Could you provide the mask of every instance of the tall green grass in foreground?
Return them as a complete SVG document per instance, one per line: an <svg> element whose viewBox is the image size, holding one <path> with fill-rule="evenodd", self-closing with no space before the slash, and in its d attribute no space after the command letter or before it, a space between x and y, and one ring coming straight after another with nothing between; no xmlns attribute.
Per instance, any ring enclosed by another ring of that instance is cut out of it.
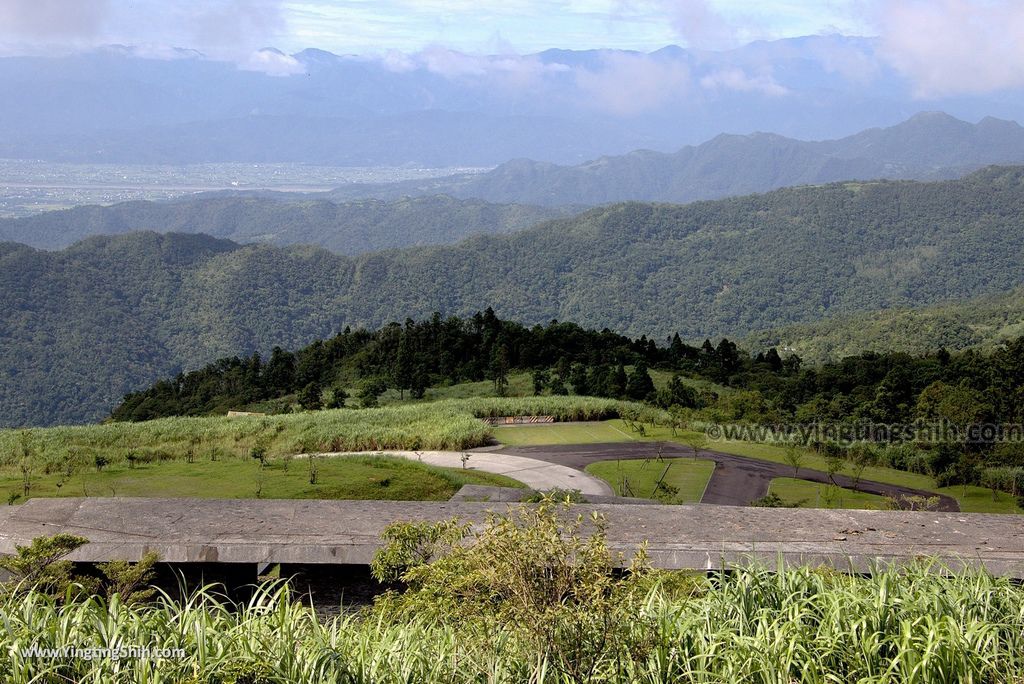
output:
<svg viewBox="0 0 1024 684"><path fill-rule="evenodd" d="M486 444L491 430L477 418L510 415L553 415L560 421L597 420L618 416L625 412L651 411L637 404L607 399L571 396L562 397L479 398L441 401L373 409L343 409L270 416L168 418L143 422L31 429L26 440L32 456L30 465L47 474L60 473L63 468L92 468L100 456L110 464L125 463L130 455L143 461L178 459L212 459L248 456L253 448L263 448L269 457L309 452L400 450L462 450ZM25 431L5 430L0 431L0 467L12 472L19 472Z"/></svg>
<svg viewBox="0 0 1024 684"><path fill-rule="evenodd" d="M786 683L791 682L984 682L1018 684L1024 680L1024 590L1005 581L974 574L944 577L921 571L881 573L866 580L800 568L778 573L751 567L732 574L696 582L691 596L653 587L631 610L620 639L599 649L593 672L578 681L627 683L638 682ZM202 591L181 605L163 599L155 605L128 605L96 598L63 606L39 593L0 603L5 629L0 632L0 680L14 684L33 682L337 682L368 683L571 682L559 653L537 653L516 628L473 621L420 616L399 620L375 612L322 619L279 586L267 585L240 609ZM185 656L150 662L127 659L53 659L22 656L22 649L71 647L93 649L134 645L183 650Z"/></svg>
<svg viewBox="0 0 1024 684"><path fill-rule="evenodd" d="M33 591L0 597L0 679L5 682L273 682L566 684L571 683L844 683L967 682L1013 684L1024 682L1024 587L977 572L944 575L924 563L858 577L807 567L775 571L753 565L709 576L659 572L649 569L641 551L624 574L612 572L616 557L608 549L600 517L582 519L548 501L492 517L477 531L456 522L391 525L372 569L382 579L402 578L406 589L382 596L372 608L326 619L293 598L284 584L264 584L247 604L236 606L202 589L180 604L164 596L155 603L123 603L119 598L74 600ZM174 656L155 661L104 657L101 649L176 650ZM44 657L39 652L67 647L94 657Z"/></svg>

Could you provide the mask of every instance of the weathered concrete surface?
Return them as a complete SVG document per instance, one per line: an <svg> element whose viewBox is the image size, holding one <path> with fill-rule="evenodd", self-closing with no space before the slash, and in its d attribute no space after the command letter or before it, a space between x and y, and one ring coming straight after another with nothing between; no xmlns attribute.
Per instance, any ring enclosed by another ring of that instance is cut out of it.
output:
<svg viewBox="0 0 1024 684"><path fill-rule="evenodd" d="M377 451L356 453L327 453L317 455L324 457L341 457L357 455L384 455L416 460L429 465L448 468L463 468L463 455L470 456L464 466L469 469L507 476L520 482L535 490L547 490L554 489L577 490L586 495L615 496L612 488L602 480L572 467L519 455L513 455L490 451L486 452L412 451Z"/></svg>
<svg viewBox="0 0 1024 684"><path fill-rule="evenodd" d="M145 551L157 550L166 562L367 564L378 546L380 533L388 523L399 520L440 520L455 517L479 523L489 511L506 511L504 504L359 501L64 498L31 500L23 505L0 508L0 553L12 553L15 544L62 531L82 535L92 541L74 554L71 559L86 562L116 559L138 560ZM842 569L865 570L875 563L903 563L919 557L938 557L955 569L967 565L984 567L995 574L1024 578L1024 520L1015 516L951 513L746 508L715 505L668 506L580 504L572 510L585 514L597 511L607 516L609 545L627 555L646 539L651 560L658 567L705 569L753 558L766 562L829 564Z"/></svg>

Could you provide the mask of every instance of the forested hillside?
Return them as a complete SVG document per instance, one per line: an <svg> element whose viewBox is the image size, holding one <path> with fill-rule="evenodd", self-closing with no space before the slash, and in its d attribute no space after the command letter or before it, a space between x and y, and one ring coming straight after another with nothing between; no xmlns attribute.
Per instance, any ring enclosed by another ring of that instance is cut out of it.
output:
<svg viewBox="0 0 1024 684"><path fill-rule="evenodd" d="M186 415L224 414L228 409L254 406L272 413L375 406L386 388L398 391L398 400L423 398L428 386L490 379L494 395L506 395L511 370L530 371L533 396L577 394L652 403L665 410L656 414L674 430L696 421L769 425L832 426L832 434L792 431L790 435L839 456L846 442L874 437L845 451L852 465L884 465L934 476L939 484L983 485L1018 496L1024 483L1024 450L1011 427L1000 436L993 425L1019 426L1024 416L1024 336L988 353L935 351L920 355L866 352L815 367L805 367L800 357L773 349L752 355L726 339L691 347L675 335L665 345L646 338L633 339L564 322L528 327L500 319L489 309L464 320L455 317L393 323L375 331L349 330L294 351L275 348L270 356L226 357L197 371L159 381L147 390L128 395L113 413L113 419L136 421ZM648 366L673 374L668 382L657 390ZM360 388L355 398L346 391L355 381Z"/></svg>
<svg viewBox="0 0 1024 684"><path fill-rule="evenodd" d="M338 253L350 255L396 247L452 243L473 234L509 232L529 227L543 220L565 215L568 211L529 206L492 204L477 200L458 200L445 196L397 199L393 201L365 200L340 203L281 194L281 199L237 196L187 198L170 202L128 202L105 207L85 206L15 219L0 219L0 239L48 249L64 247L92 235L110 235L138 231L202 233L243 243L262 242L278 245L306 244L320 246Z"/></svg>
<svg viewBox="0 0 1024 684"><path fill-rule="evenodd" d="M570 167L522 159L507 162L487 173L376 186L349 185L332 193L335 198L445 193L497 202L514 202L552 206L571 204L594 205L628 200L686 202L767 191L788 186L826 183L854 179L950 179L990 164L1024 163L1024 129L1015 122L987 118L975 125L939 112L928 112L888 128L871 129L841 139L810 142L766 133L747 135L721 135L700 145L685 147L673 154L639 150L622 156L609 156Z"/></svg>
<svg viewBox="0 0 1024 684"><path fill-rule="evenodd" d="M373 326L432 314L467 314L492 305L499 316L529 324L556 319L661 339L675 332L690 340L729 336L853 312L920 305L1001 292L1023 285L1024 170L995 168L961 180L936 183L883 182L781 190L769 194L682 206L639 204L614 205L505 236L477 236L455 245L382 252L349 258L311 247L244 246L199 235L140 233L111 238L93 238L60 252L43 252L11 244L0 246L0 411L4 424L74 422L102 417L128 391L145 386L154 379L222 357L300 345L350 326Z"/></svg>
<svg viewBox="0 0 1024 684"><path fill-rule="evenodd" d="M941 348L951 351L975 348L987 350L1024 334L1024 290L1018 289L1009 293L920 308L902 308L847 315L812 323L799 324L752 335L747 342L754 349L777 347L799 354L805 361L818 362L836 360L868 350L891 351L919 354Z"/></svg>

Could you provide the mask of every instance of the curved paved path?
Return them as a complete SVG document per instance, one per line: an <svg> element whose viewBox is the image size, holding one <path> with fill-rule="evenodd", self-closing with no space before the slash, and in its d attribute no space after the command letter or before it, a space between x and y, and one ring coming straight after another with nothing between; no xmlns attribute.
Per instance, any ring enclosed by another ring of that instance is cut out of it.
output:
<svg viewBox="0 0 1024 684"><path fill-rule="evenodd" d="M793 468L787 465L702 449L699 458L716 461L716 467L700 503L747 506L752 501L766 495L772 478L793 477ZM500 447L502 454L521 456L582 470L590 463L606 460L656 458L659 444L663 444L663 457L668 458L693 458L693 448L670 442L659 443L646 441L599 444ZM959 511L958 503L954 498L925 491L894 485L861 480L857 489L863 492L891 497L902 496L940 496L938 511ZM799 479L828 484L829 478L826 473L802 467L799 472ZM843 487L853 489L853 480L846 476L836 475L835 482Z"/></svg>
<svg viewBox="0 0 1024 684"><path fill-rule="evenodd" d="M551 460L533 458L526 455L517 455L487 451L450 452L446 451L372 451L368 452L346 452L317 454L326 457L340 457L358 455L383 455L400 457L434 466L458 469L463 467L462 458L465 453L471 454L465 468L506 476L518 481L535 490L547 490L554 489L577 490L586 495L614 496L614 491L606 482L577 468Z"/></svg>

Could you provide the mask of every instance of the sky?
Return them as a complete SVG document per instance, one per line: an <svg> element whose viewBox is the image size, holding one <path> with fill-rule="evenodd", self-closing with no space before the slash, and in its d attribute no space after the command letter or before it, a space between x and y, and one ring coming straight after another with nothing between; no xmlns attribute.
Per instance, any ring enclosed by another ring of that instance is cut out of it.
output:
<svg viewBox="0 0 1024 684"><path fill-rule="evenodd" d="M872 31L858 7L862 0L543 0L0 0L0 37L9 52L62 46L85 47L104 44L179 46L211 52L272 46L291 53L311 46L339 53L371 53L392 50L414 52L435 44L468 52L532 52L554 47L574 49L624 48L648 51L671 44L710 49L724 48L763 38L777 38L832 32L860 35Z"/></svg>
<svg viewBox="0 0 1024 684"><path fill-rule="evenodd" d="M521 55L555 47L568 49L625 48L650 52L671 43L699 50L725 50L754 41L834 33L876 37L878 48L869 56L906 75L921 96L958 95L1024 88L1024 21L1024 0L0 0L0 54L45 54L109 44L140 46L152 56L173 56L168 46L195 49L214 59L226 59L287 74L297 72L296 65L254 51L271 46L289 54L311 46L337 53L388 56L393 52L427 54L440 48L468 54Z"/></svg>

